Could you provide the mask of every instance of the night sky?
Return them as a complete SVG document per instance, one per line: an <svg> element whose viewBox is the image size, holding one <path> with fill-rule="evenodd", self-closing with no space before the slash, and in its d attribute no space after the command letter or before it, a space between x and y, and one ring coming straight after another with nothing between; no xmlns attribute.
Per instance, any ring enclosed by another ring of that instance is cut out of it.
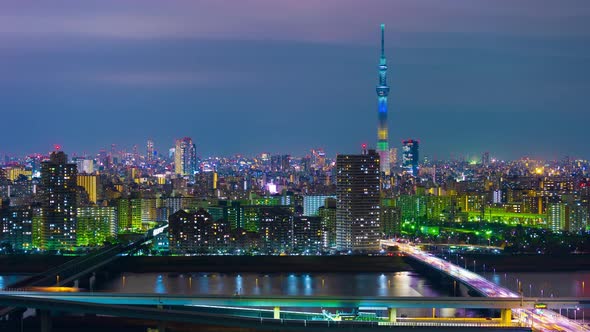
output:
<svg viewBox="0 0 590 332"><path fill-rule="evenodd" d="M153 138L158 151L166 151L177 137L192 136L200 156L269 152L301 155L316 147L323 147L328 154L357 152L361 143L375 145L377 122L376 88L379 53L379 23L386 23L386 53L389 62L390 108L389 116L390 146L399 146L404 138L419 138L423 155L438 159L478 156L486 150L494 157L511 159L525 156L554 159L565 156L590 159L590 109L590 0L455 0L451 1L431 0L288 0L130 1L125 0L45 1L2 0L0 6L0 153L20 154L50 151L54 143L62 144L66 152L93 153L114 143L129 149L136 143L144 152L146 139Z"/></svg>

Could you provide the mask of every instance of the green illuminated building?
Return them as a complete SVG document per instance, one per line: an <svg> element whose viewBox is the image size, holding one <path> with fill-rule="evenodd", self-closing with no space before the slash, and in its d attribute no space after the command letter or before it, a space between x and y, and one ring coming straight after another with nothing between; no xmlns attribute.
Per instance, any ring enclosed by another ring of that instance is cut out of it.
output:
<svg viewBox="0 0 590 332"><path fill-rule="evenodd" d="M101 245L106 241L115 237L117 233L117 215L115 207L101 206L91 206L87 207L78 207L78 232L77 242L79 246L94 246Z"/></svg>

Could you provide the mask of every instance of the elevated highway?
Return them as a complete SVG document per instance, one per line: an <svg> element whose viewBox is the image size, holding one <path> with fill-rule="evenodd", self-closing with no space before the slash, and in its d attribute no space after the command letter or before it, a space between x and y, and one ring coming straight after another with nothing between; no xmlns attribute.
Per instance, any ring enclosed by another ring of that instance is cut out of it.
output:
<svg viewBox="0 0 590 332"><path fill-rule="evenodd" d="M551 332L549 331L577 332L590 331L588 327L567 318L549 309L535 309L525 306L522 294L518 294L498 285L475 273L462 268L421 250L417 247L410 244L385 240L380 243L384 246L397 247L405 254L413 259L462 283L486 297L493 298L507 298L520 299L523 305L518 308L507 307L501 311L503 322L512 321L512 312L515 313L519 321L532 326L534 331ZM551 299L542 298L537 300L541 303L549 302ZM585 300L581 299L579 305L585 304Z"/></svg>
<svg viewBox="0 0 590 332"><path fill-rule="evenodd" d="M363 307L380 308L441 308L490 309L533 309L541 303L552 309L571 308L590 308L590 298L553 298L487 297L367 297L355 296L351 297L335 296L240 296L206 295L140 294L109 293L95 292L45 292L7 291L0 293L0 300L4 298L41 299L112 305L172 306L217 306L262 308L266 307L327 308L358 308Z"/></svg>
<svg viewBox="0 0 590 332"><path fill-rule="evenodd" d="M155 307L144 305L122 305L113 303L123 303L124 297L117 300L111 299L112 304L54 299L41 294L23 293L17 295L13 293L9 294L1 293L0 298L0 305L22 308L32 308L40 310L42 331L49 331L51 326L49 311L55 311L82 314L92 314L134 318L156 322L160 330L165 330L165 322L182 322L194 324L229 326L235 326L266 330L316 330L320 331L331 330L358 331L388 331L405 332L430 331L434 328L441 332L461 331L466 332L478 332L484 329L490 332L519 332L530 331L530 328L520 326L516 324L505 324L496 320L468 320L464 321L454 320L447 320L443 321L431 320L353 321L342 321L306 319L294 319L282 318L276 305L272 311L273 317L247 317L239 315L218 313L219 306L198 306L199 310L191 310L185 307L172 309L162 304ZM291 298L284 301L276 299L276 301L262 300L251 304L263 305L292 304L296 299ZM348 304L353 302L335 301L330 305ZM226 296L224 300L232 304L239 303ZM211 297L201 299L211 304ZM227 308L235 311L241 308ZM302 303L307 302L301 297Z"/></svg>

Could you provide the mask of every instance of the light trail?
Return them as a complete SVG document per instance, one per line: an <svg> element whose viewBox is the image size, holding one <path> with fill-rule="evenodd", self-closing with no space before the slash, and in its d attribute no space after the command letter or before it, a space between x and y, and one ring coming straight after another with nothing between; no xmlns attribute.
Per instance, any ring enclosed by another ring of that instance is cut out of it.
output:
<svg viewBox="0 0 590 332"><path fill-rule="evenodd" d="M383 244L389 246L398 246L401 250L415 259L427 264L438 270L443 272L452 277L477 290L484 295L488 297L507 297L516 298L521 297L520 295L500 286L473 272L467 270L410 245L393 241L382 241ZM513 309L517 314L521 323L529 324L534 331L545 332L552 332L556 331L567 332L575 332L590 331L587 327L577 322L548 309L536 309L532 310L524 309Z"/></svg>

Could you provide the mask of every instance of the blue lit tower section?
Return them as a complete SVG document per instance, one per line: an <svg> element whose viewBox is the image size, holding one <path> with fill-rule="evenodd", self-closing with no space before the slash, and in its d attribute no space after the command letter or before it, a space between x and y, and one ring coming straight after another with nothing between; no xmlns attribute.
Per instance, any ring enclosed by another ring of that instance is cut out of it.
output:
<svg viewBox="0 0 590 332"><path fill-rule="evenodd" d="M379 85L375 88L378 96L378 136L377 151L380 157L380 168L382 173L386 175L390 175L390 163L388 137L388 127L387 120L389 87L387 85L387 81L386 77L387 73L387 63L384 51L384 31L385 25L381 23L381 53L379 65Z"/></svg>

